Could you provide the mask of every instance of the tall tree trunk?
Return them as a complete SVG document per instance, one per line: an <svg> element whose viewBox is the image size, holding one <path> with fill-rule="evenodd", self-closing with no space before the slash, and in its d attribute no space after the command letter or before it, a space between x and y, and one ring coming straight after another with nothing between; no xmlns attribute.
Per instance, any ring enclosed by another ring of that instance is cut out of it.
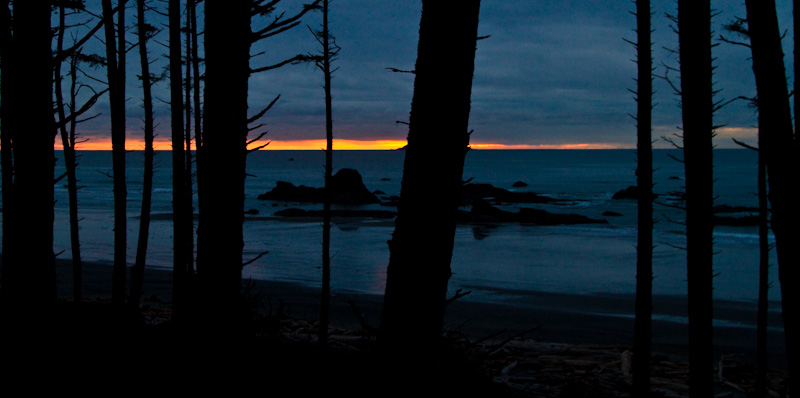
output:
<svg viewBox="0 0 800 398"><path fill-rule="evenodd" d="M204 122L201 159L203 163L198 195L200 208L197 250L197 278L205 308L217 317L209 327L227 333L237 329L239 319L242 267L244 192L247 125L249 63L250 37L250 3L215 0L205 0L205 45L206 65Z"/></svg>
<svg viewBox="0 0 800 398"><path fill-rule="evenodd" d="M195 171L199 170L200 166L199 155L201 151L202 140L201 133L203 108L201 102L201 87L200 62L198 47L197 16L196 11L198 0L190 0L187 2L189 23L189 33L191 40L191 61L193 76L193 88L194 120L195 162ZM192 176L191 169L187 177L190 179L188 185L189 201L191 218L188 224L190 231L188 257L187 261L189 266L188 275L193 278L195 267L195 252L194 238L195 234L194 213L194 195L195 189L192 184ZM196 184L199 185L199 179Z"/></svg>
<svg viewBox="0 0 800 398"><path fill-rule="evenodd" d="M7 110L11 105L9 98L12 94L12 79L7 75L11 70L12 61L10 60L12 51L10 47L12 43L11 32L11 17L9 7L10 0L1 0L0 5L0 168L2 172L2 200L3 210L2 217L3 221L2 260L3 264L11 264L10 258L12 251L13 224L12 197L11 192L13 185L13 167L11 141L12 124L10 119L11 113ZM7 280L8 265L2 268L3 280Z"/></svg>
<svg viewBox="0 0 800 398"><path fill-rule="evenodd" d="M102 4L105 23L105 38L110 105L112 149L112 159L114 203L114 260L112 280L112 302L118 308L124 305L125 300L126 282L127 221L127 201L125 161L125 49L124 30L125 26L124 11L126 0L118 0L118 7L117 32L115 32L113 20L114 11L111 5L111 0L103 0Z"/></svg>
<svg viewBox="0 0 800 398"><path fill-rule="evenodd" d="M685 172L686 206L687 274L688 281L690 388L692 397L713 397L712 300L713 266L713 175L712 168L713 105L711 35L711 13L709 0L678 0L678 22L680 53L681 91Z"/></svg>
<svg viewBox="0 0 800 398"><path fill-rule="evenodd" d="M652 268L653 246L653 171L651 125L652 101L652 61L650 16L650 0L637 0L636 4L637 30L637 41L636 45L638 73L637 104L637 153L638 157L637 182L639 191L638 206L638 228L635 321L633 370L633 379L634 397L648 397L650 393L650 368L652 325L652 283L653 277Z"/></svg>
<svg viewBox="0 0 800 398"><path fill-rule="evenodd" d="M54 188L54 135L56 128L53 113L53 68L51 46L50 3L17 0L13 3L12 37L4 32L2 60L3 118L3 202L4 210L3 297L11 314L21 317L8 325L39 332L38 328L48 317L55 304L56 294L56 278L53 252ZM25 217L24 227L19 220L9 219L9 211ZM7 174L11 172L11 156L13 156L13 177ZM8 8L4 7L3 20L7 17ZM35 121L35 128L31 128L31 121Z"/></svg>
<svg viewBox="0 0 800 398"><path fill-rule="evenodd" d="M455 231L455 221L460 199L464 161L469 141L468 124L480 1L423 1L414 89L402 184L395 229L389 245L390 254L381 324L381 340L387 349L401 355L425 352L420 358L434 356L441 336Z"/></svg>
<svg viewBox="0 0 800 398"><path fill-rule="evenodd" d="M145 21L145 0L137 0L137 23L140 61L142 80L144 116L144 139L145 143L142 203L140 215L140 225L135 263L131 271L131 291L129 299L130 306L137 312L141 299L149 236L150 215L153 184L153 166L154 150L153 146L154 130L153 100L151 90L152 82L150 73L147 49L148 31L148 26Z"/></svg>
<svg viewBox="0 0 800 398"><path fill-rule="evenodd" d="M82 300L82 268L79 237L79 225L77 195L76 156L74 144L75 117L71 119L69 126L65 123L66 117L66 106L63 93L61 73L63 58L59 58L54 65L56 109L60 123L59 127L62 143L68 186L70 231L73 272L73 302L79 304ZM64 38L66 30L66 9L63 5L59 7L59 22L56 53L60 55L64 50ZM74 72L71 67L72 84L70 88L71 100L69 106L73 116L75 111L75 97L74 90L75 83ZM75 65L75 57L71 57L70 66Z"/></svg>
<svg viewBox="0 0 800 398"><path fill-rule="evenodd" d="M330 248L331 218L331 187L333 148L333 129L331 83L331 62L337 51L330 35L328 22L329 0L323 0L322 17L323 17L322 30L314 35L322 44L323 52L321 61L317 63L324 75L324 83L326 114L326 120L325 181L323 215L322 270L322 290L320 320L320 340L321 344L327 344L328 334L330 303L330 269L331 265Z"/></svg>
<svg viewBox="0 0 800 398"><path fill-rule="evenodd" d="M790 390L794 391L798 381L797 366L798 355L796 342L792 338L796 332L792 321L797 318L795 289L798 283L797 269L800 264L796 244L800 238L800 211L794 202L792 192L798 184L798 168L796 139L792 130L791 113L781 43L781 34L778 24L774 1L760 1L746 0L748 29L750 35L753 66L758 96L760 156L765 158L768 177L769 197L772 213L771 225L775 237L779 279L781 284L782 313L789 371Z"/></svg>
<svg viewBox="0 0 800 398"><path fill-rule="evenodd" d="M187 0L186 25L185 29L186 61L185 98L184 104L186 121L185 138L185 180L186 187L184 191L185 197L185 207L186 217L184 225L186 229L186 265L187 278L191 278L193 272L194 246L193 235L194 237L193 204L193 180L191 143L192 131L192 100L191 96L192 88L192 53L194 49L191 42L192 14L189 8L193 0ZM198 87L194 87L195 92Z"/></svg>
<svg viewBox="0 0 800 398"><path fill-rule="evenodd" d="M186 314L189 297L188 285L190 276L187 271L187 241L193 237L187 235L186 223L191 221L191 217L187 222L187 215L185 199L185 155L184 151L182 85L181 52L181 41L180 0L168 0L169 34L170 94L171 112L172 168L173 208L173 318L179 319Z"/></svg>
<svg viewBox="0 0 800 398"><path fill-rule="evenodd" d="M69 147L72 154L72 172L70 173L68 168L68 191L70 207L70 224L71 244L73 268L73 298L76 303L82 302L82 261L80 248L79 227L78 198L77 196L78 186L77 174L76 135L77 118L73 117L70 121L68 133L69 137ZM70 58L70 98L69 109L71 115L76 115L77 109L78 85L77 77L78 75L78 57L74 56ZM69 163L69 159L65 160Z"/></svg>

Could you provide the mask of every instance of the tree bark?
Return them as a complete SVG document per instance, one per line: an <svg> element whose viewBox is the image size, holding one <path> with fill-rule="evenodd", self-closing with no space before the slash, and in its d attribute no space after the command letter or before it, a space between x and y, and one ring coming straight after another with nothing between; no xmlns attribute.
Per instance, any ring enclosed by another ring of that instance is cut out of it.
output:
<svg viewBox="0 0 800 398"><path fill-rule="evenodd" d="M10 313L20 317L11 326L34 331L44 322L55 305L56 295L56 278L53 252L54 188L54 134L56 130L53 113L53 68L51 46L50 3L15 0L13 4L13 19L7 20L13 28L13 36L3 27L2 77L3 178L4 233L3 252L3 298ZM20 220L8 212L25 216L24 226ZM3 19L9 16L8 8L4 6Z"/></svg>
<svg viewBox="0 0 800 398"><path fill-rule="evenodd" d="M172 159L173 219L173 317L177 320L181 320L189 309L190 301L189 283L191 276L189 272L187 255L188 247L188 241L192 238L186 227L187 223L192 221L191 215L187 214L186 204L185 158L182 83L181 48L181 13L179 0L169 0L168 6L170 87Z"/></svg>
<svg viewBox="0 0 800 398"><path fill-rule="evenodd" d="M236 330L241 313L240 298L242 267L244 192L247 127L247 99L249 74L250 22L250 3L215 0L205 0L205 44L206 66L204 126L201 158L203 163L198 195L200 208L197 251L197 277L205 309L216 318L210 328L226 333Z"/></svg>
<svg viewBox="0 0 800 398"><path fill-rule="evenodd" d="M127 202L125 159L125 47L124 32L125 24L124 13L125 0L118 0L117 34L114 27L113 18L114 11L111 5L111 0L103 0L102 4L105 23L105 38L111 122L112 154L113 185L114 201L114 255L112 281L112 302L117 309L124 305L126 288L127 220Z"/></svg>
<svg viewBox="0 0 800 398"><path fill-rule="evenodd" d="M324 83L326 115L325 183L323 213L322 288L320 319L320 344L327 344L328 334L330 303L330 269L331 265L330 248L331 218L331 189L333 146L333 129L331 83L331 61L337 50L332 50L332 45L328 22L329 0L322 0L323 7L322 11L323 21L322 31L317 35L317 39L322 41L323 53L321 63L317 65L322 69L324 76Z"/></svg>
<svg viewBox="0 0 800 398"><path fill-rule="evenodd" d="M145 21L145 0L137 0L137 22L140 60L142 79L144 118L144 139L145 143L142 203L140 214L140 224L135 262L131 272L131 291L129 299L129 304L134 310L138 311L142 291L149 236L150 215L153 184L153 171L154 150L153 146L154 132L154 121L152 92L151 88L152 84L147 49L147 32L148 26Z"/></svg>
<svg viewBox="0 0 800 398"><path fill-rule="evenodd" d="M76 122L75 117L71 118L69 125L63 122L67 119L63 92L61 71L63 59L62 54L64 50L63 44L66 31L66 8L62 5L59 9L59 22L56 53L60 57L54 63L56 110L61 123L59 128L62 142L63 152L68 185L70 231L73 272L73 302L79 304L82 300L82 265L80 249L78 208L77 197L77 178L76 171L77 163L75 149L75 138L74 138ZM76 81L75 72L76 60L74 56L70 58L70 73L71 79L69 108L71 114L75 114L75 102L76 98L75 89Z"/></svg>
<svg viewBox="0 0 800 398"><path fill-rule="evenodd" d="M2 260L4 264L11 264L10 257L12 253L13 221L13 209L11 192L13 187L13 166L11 142L11 132L13 128L11 118L12 113L8 109L11 104L9 97L13 95L12 90L12 80L8 75L12 69L11 52L12 39L11 34L11 15L9 7L10 0L1 0L0 5L0 141L0 160L2 191L2 202L4 210L2 214L3 223L2 254ZM3 280L7 280L8 265L2 268Z"/></svg>
<svg viewBox="0 0 800 398"><path fill-rule="evenodd" d="M768 175L769 200L772 212L771 224L775 238L778 263L778 273L781 286L782 311L791 392L798 381L797 366L798 355L796 342L792 338L796 332L793 322L797 317L797 310L792 304L797 301L794 289L798 283L797 269L800 264L797 248L793 247L800 238L800 232L797 227L800 222L800 212L794 202L792 192L798 184L798 172L796 138L792 130L791 113L781 43L781 34L778 24L774 1L760 1L746 0L746 6L754 72L758 96L760 156L764 156Z"/></svg>
<svg viewBox="0 0 800 398"><path fill-rule="evenodd" d="M185 136L185 180L184 198L186 218L184 223L186 238L185 253L186 268L187 278L191 278L193 273L194 253L193 187L192 154L191 148L192 126L192 100L191 95L192 89L197 90L199 86L192 87L192 52L197 51L193 48L191 39L192 19L192 12L188 9L194 0L187 0L185 35L185 40L186 50L185 57L186 67L185 90L185 100L184 104L186 121Z"/></svg>
<svg viewBox="0 0 800 398"><path fill-rule="evenodd" d="M652 326L652 284L653 278L652 267L653 245L653 177L651 123L652 103L652 61L650 16L650 0L637 0L636 6L637 28L637 63L638 69L637 84L637 153L638 157L637 182L639 191L638 206L638 230L635 320L633 370L633 381L634 397L650 397L650 369Z"/></svg>
<svg viewBox="0 0 800 398"><path fill-rule="evenodd" d="M395 229L389 245L390 254L381 324L380 338L384 347L403 356L425 351L424 357L433 357L441 336L455 230L455 221L460 199L464 161L469 141L468 124L480 1L423 1L414 89L402 184Z"/></svg>
<svg viewBox="0 0 800 398"><path fill-rule="evenodd" d="M713 397L712 300L713 264L713 179L712 144L714 103L713 105L711 34L711 13L709 0L678 0L678 22L680 53L681 91L685 172L687 264L689 332L689 353L690 369L689 380L692 397Z"/></svg>

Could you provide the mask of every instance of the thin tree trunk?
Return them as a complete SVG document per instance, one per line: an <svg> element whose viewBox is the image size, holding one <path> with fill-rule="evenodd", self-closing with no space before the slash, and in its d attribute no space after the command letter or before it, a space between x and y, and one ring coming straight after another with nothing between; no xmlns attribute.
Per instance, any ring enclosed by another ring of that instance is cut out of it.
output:
<svg viewBox="0 0 800 398"><path fill-rule="evenodd" d="M68 191L70 207L70 224L71 244L73 267L73 298L76 304L82 302L82 261L80 248L79 227L78 199L77 194L78 190L76 168L77 170L76 139L76 134L77 118L73 117L70 121L69 132L68 130L69 140L68 145L72 154L72 170L71 174L68 167ZM75 115L77 110L77 91L78 83L77 79L78 69L78 56L73 56L70 60L70 79L71 77L69 110L71 115ZM69 163L69 159L65 160Z"/></svg>
<svg viewBox="0 0 800 398"><path fill-rule="evenodd" d="M681 92L683 123L684 159L685 165L687 263L689 331L689 353L690 369L689 380L692 397L713 397L712 300L713 272L713 170L712 165L713 106L711 32L711 13L709 0L678 0L678 24L680 49Z"/></svg>
<svg viewBox="0 0 800 398"><path fill-rule="evenodd" d="M191 60L194 83L193 101L194 103L194 134L195 154L194 158L196 170L200 170L200 165L199 156L201 151L202 141L201 133L203 108L200 102L200 58L198 54L197 25L197 0L187 0L189 24L189 35L191 39ZM187 168L189 171L186 178L188 179L187 187L189 199L189 214L190 218L188 224L190 234L187 240L188 245L186 262L188 263L187 278L193 278L195 272L194 233L195 235L194 212L194 188L192 184L192 176L191 169ZM199 187L200 181L198 176L197 184Z"/></svg>
<svg viewBox="0 0 800 398"><path fill-rule="evenodd" d="M13 228L13 209L11 192L13 185L13 167L11 141L12 124L10 119L11 113L7 111L11 104L9 99L12 95L12 80L8 76L12 63L9 58L11 53L11 17L9 7L9 0L3 0L0 4L0 94L0 122L2 126L0 130L0 167L2 171L2 200L3 210L2 217L3 221L2 258L4 264L11 264ZM3 280L7 280L8 265L5 265L2 270L3 274Z"/></svg>
<svg viewBox="0 0 800 398"><path fill-rule="evenodd" d="M180 319L186 312L189 299L187 265L187 241L192 237L187 235L186 224L185 191L186 187L185 176L184 150L182 87L180 20L180 0L170 0L168 4L169 24L170 95L171 113L172 162L173 216L173 318Z"/></svg>
<svg viewBox="0 0 800 398"><path fill-rule="evenodd" d="M381 339L385 348L401 357L408 357L423 352L418 358L431 358L424 366L433 364L441 336L455 229L455 221L460 199L464 161L469 141L468 124L480 1L423 1L413 98L400 199L394 233L389 244L390 254L381 324Z"/></svg>
<svg viewBox="0 0 800 398"><path fill-rule="evenodd" d="M192 128L191 124L192 120L192 101L191 97L192 85L192 52L194 51L191 40L191 13L187 9L186 18L186 35L185 39L186 55L185 103L184 101L186 122L185 137L185 203L186 217L185 221L186 235L186 260L187 284L191 277L193 270L194 246L193 237L194 233L193 208L192 158L191 145ZM192 0L187 0L187 7L194 1ZM195 91L199 88L195 85L194 89Z"/></svg>
<svg viewBox="0 0 800 398"><path fill-rule="evenodd" d="M139 53L142 78L144 117L144 139L145 143L142 203L140 215L140 225L135 263L131 271L131 291L129 299L130 306L137 312L141 299L149 236L150 215L153 184L153 166L154 150L153 146L154 126L153 103L151 89L152 83L150 74L147 47L147 25L145 21L145 0L137 0Z"/></svg>
<svg viewBox="0 0 800 398"><path fill-rule="evenodd" d="M800 213L793 199L793 191L798 183L798 169L796 140L792 128L790 105L781 44L781 34L778 24L774 1L760 1L746 0L748 28L750 36L754 75L758 94L760 155L765 158L768 177L768 194L772 212L771 225L775 236L779 278L781 285L782 312L791 394L798 380L797 365L798 356L796 342L791 338L797 334L793 323L797 316L796 308L792 305L797 301L795 293L798 282L797 268L800 262L796 245L800 237Z"/></svg>
<svg viewBox="0 0 800 398"><path fill-rule="evenodd" d="M65 103L62 86L62 78L61 73L63 61L59 60L54 63L56 109L60 122L59 131L61 136L65 166L67 175L68 187L70 228L73 274L73 302L79 304L82 300L82 283L80 246L79 237L79 227L77 195L76 158L74 140L70 138L74 134L75 118L71 119L69 126L72 130L68 130L68 125L62 122L66 119ZM62 4L59 8L59 22L56 53L60 55L64 50L64 39L66 28L65 8ZM70 110L74 113L75 105L74 87L75 83L74 76L72 80ZM70 65L74 65L74 58Z"/></svg>
<svg viewBox="0 0 800 398"><path fill-rule="evenodd" d="M651 120L652 106L652 61L650 20L651 16L649 0L637 0L637 45L638 84L637 93L637 151L638 159L637 182L639 191L638 206L638 230L636 296L633 371L633 395L637 397L650 397L650 369L652 326L652 296L653 216L653 178Z"/></svg>
<svg viewBox="0 0 800 398"><path fill-rule="evenodd" d="M325 186L324 193L323 218L322 283L322 290L320 320L320 340L321 344L327 344L328 334L330 303L330 269L331 265L330 248L331 218L331 187L333 147L333 129L331 83L331 62L336 50L332 51L332 46L328 23L329 0L322 0L323 7L322 11L323 23L322 31L316 36L322 42L323 54L320 66L324 75L324 83L326 114Z"/></svg>
<svg viewBox="0 0 800 398"><path fill-rule="evenodd" d="M115 32L113 20L113 11L110 0L103 0L102 4L105 21L105 35L110 104L112 149L112 159L114 203L114 261L112 279L112 302L118 308L125 303L126 279L127 223L127 213L126 204L127 196L125 175L125 72L124 8L126 0L118 0L118 17L117 22L118 36Z"/></svg>
<svg viewBox="0 0 800 398"><path fill-rule="evenodd" d="M189 32L191 39L191 61L194 84L193 98L194 108L194 138L196 150L195 151L195 168L198 172L200 167L199 154L201 153L202 139L201 133L202 123L202 116L203 110L200 97L201 89L200 63L198 47L197 17L196 12L197 0L190 0L186 3L189 8L188 14L190 23ZM190 181L188 187L191 212L191 218L189 224L191 236L188 239L189 248L188 253L189 257L187 261L189 268L187 271L190 277L194 277L195 267L195 246L194 238L195 234L194 213L194 188L192 185L191 174L189 174ZM196 184L199 186L199 177Z"/></svg>

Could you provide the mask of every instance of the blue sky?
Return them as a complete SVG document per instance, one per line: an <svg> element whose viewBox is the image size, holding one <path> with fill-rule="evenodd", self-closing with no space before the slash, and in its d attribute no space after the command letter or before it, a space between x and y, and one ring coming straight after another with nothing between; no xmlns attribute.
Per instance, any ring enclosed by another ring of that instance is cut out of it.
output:
<svg viewBox="0 0 800 398"><path fill-rule="evenodd" d="M637 110L629 89L635 89L634 48L622 39L635 40L632 1L606 1L532 0L518 1L482 0L479 33L492 36L478 43L470 122L474 143L551 146L584 144L635 147L635 124L628 114ZM421 1L333 0L331 7L331 28L341 49L333 85L336 138L355 140L404 140L408 127L394 122L408 119L413 88L413 75L388 72L385 68L414 69ZM251 77L249 102L253 112L281 93L281 100L266 118L270 139L278 141L324 139L324 108L321 73L312 65L295 65ZM755 94L748 49L721 42L714 50L719 101ZM676 14L675 0L653 0L653 11L655 74L664 77L666 66L678 67L678 56L667 49L677 49L677 35L665 14ZM304 25L259 44L252 52L266 52L250 62L253 67L273 63L296 54L314 51L317 45ZM718 112L714 121L726 126L718 131L718 147L732 147L732 135L754 143L755 112L745 101L733 102ZM654 138L658 147L670 146L658 137L676 134L681 123L677 96L662 78L655 79ZM132 52L128 59L128 129L132 138L141 132L140 84L135 77L139 56ZM736 17L745 17L743 0L711 1L718 14L714 19L715 43L723 32L723 25ZM783 47L791 50L791 2L780 0L778 4L781 28L789 32ZM97 140L104 139L108 121L101 117L84 126L85 136L98 135ZM169 117L168 105L158 102L156 111L162 137L168 136ZM300 7L303 1L285 0L279 6L289 14ZM163 47L152 43L151 50L156 65L163 64ZM319 24L319 13L306 16L305 23L314 27ZM107 116L107 99L102 99L95 109ZM160 83L159 94L166 101L167 83ZM787 66L792 67L792 52L785 50ZM133 24L135 11L128 9L128 20ZM670 78L678 82L679 76L670 72ZM166 41L166 30L158 39Z"/></svg>

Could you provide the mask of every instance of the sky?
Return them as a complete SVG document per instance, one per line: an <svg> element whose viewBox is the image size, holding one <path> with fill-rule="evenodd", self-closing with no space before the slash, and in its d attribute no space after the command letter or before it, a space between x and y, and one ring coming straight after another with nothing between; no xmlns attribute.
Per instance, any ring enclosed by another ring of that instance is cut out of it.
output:
<svg viewBox="0 0 800 398"><path fill-rule="evenodd" d="M628 1L587 0L482 0L478 34L490 37L477 43L470 120L473 148L635 148L635 103L631 90L636 88L635 48L624 39L635 41L634 2ZM335 149L391 149L404 146L408 126L395 122L408 120L413 89L413 75L391 72L385 68L414 69L421 5L420 0L332 0L330 28L341 48L332 85ZM264 117L270 149L320 149L324 147L324 105L321 72L311 64L295 65L251 76L249 102L252 114L281 94L276 106ZM653 133L655 147L672 147L665 138L680 133L679 99L666 80L679 84L679 75L666 69L678 67L677 35L667 14L676 15L676 0L652 0L655 82ZM714 30L717 101L725 102L740 96L756 96L748 48L720 42L720 34L725 34L723 25L745 14L743 0L711 1L717 14L713 20ZM251 59L251 68L275 63L294 55L320 50L307 27L303 25L256 45L251 52L264 54ZM755 144L756 112L746 101L733 101L715 114L715 123L721 125L714 143L720 148L734 147L733 137ZM129 150L142 149L141 139L142 111L137 52L131 52L128 58L127 119ZM103 115L78 127L89 141L82 148L106 148L109 142L108 101L104 96L93 109ZM169 149L168 82L157 86L156 113L159 139L158 149ZM777 0L780 26L788 32L783 49L791 49L791 1ZM151 43L151 53L156 69L165 65L165 47ZM284 0L278 7L288 15L299 9L303 0ZM307 15L303 23L315 28L320 24L321 13ZM791 51L785 50L789 83L793 82ZM102 45L97 39L86 48L100 51ZM128 21L134 22L134 9L128 9ZM164 22L162 17L152 16L155 26ZM167 42L165 29L157 41ZM102 71L88 72L102 78ZM254 27L264 22L254 20Z"/></svg>

